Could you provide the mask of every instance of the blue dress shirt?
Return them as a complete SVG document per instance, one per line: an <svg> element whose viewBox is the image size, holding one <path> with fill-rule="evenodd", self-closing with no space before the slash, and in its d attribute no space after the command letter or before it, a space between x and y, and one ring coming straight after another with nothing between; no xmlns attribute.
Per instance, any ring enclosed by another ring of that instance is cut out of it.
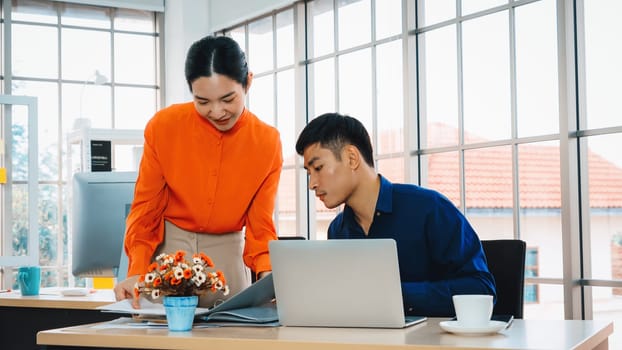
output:
<svg viewBox="0 0 622 350"><path fill-rule="evenodd" d="M444 196L436 191L409 184L393 184L379 174L381 183L373 221L367 236L356 221L352 209L346 205L344 209L331 223L328 230L328 239L366 239L391 238L396 240L404 305L406 314L427 316L450 317L455 315L451 296L455 294L490 294L496 297L494 280L488 269L481 243L476 233L462 213Z"/></svg>

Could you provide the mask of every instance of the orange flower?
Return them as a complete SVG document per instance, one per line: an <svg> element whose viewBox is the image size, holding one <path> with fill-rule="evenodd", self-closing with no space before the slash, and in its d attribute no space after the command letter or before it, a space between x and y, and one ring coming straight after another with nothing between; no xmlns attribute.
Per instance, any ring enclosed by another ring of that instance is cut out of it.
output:
<svg viewBox="0 0 622 350"><path fill-rule="evenodd" d="M180 285L182 282L182 280L180 279L172 278L170 282L172 286Z"/></svg>
<svg viewBox="0 0 622 350"><path fill-rule="evenodd" d="M224 284L226 284L225 276L224 276L223 272L219 270L219 271L216 272L217 274L218 279Z"/></svg>
<svg viewBox="0 0 622 350"><path fill-rule="evenodd" d="M193 272L192 269L185 269L184 272L184 279L191 279L192 277Z"/></svg>
<svg viewBox="0 0 622 350"><path fill-rule="evenodd" d="M155 262L154 262L148 266L147 272L152 272L158 268L158 264Z"/></svg>
<svg viewBox="0 0 622 350"><path fill-rule="evenodd" d="M162 283L162 279L160 277L156 277L153 282L153 287L155 288L159 287Z"/></svg>
<svg viewBox="0 0 622 350"><path fill-rule="evenodd" d="M183 262L185 258L185 252L181 250L180 250L175 253L175 258L174 260L176 263Z"/></svg>
<svg viewBox="0 0 622 350"><path fill-rule="evenodd" d="M200 253L201 258L203 259L208 267L212 267L214 266L213 262L210 257L203 253Z"/></svg>

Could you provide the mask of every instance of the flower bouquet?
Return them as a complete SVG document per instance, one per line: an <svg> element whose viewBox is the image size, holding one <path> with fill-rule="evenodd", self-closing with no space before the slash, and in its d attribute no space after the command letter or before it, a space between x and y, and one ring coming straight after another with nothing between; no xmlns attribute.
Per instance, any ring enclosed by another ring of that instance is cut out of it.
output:
<svg viewBox="0 0 622 350"><path fill-rule="evenodd" d="M142 295L157 299L162 296L167 318L169 330L176 331L187 331L191 329L194 318L194 314L198 301L198 296L210 292L214 293L220 291L226 296L229 292L229 288L226 282L224 274L220 271L213 271L214 265L210 257L203 253L194 254L191 261L186 261L186 251L177 251L174 255L162 254L156 257L156 261L149 266L146 274L140 277L134 288L134 292L136 299Z"/></svg>
<svg viewBox="0 0 622 350"><path fill-rule="evenodd" d="M145 295L157 300L161 296L197 296L212 292L222 291L225 296L229 293L229 288L226 282L224 274L220 271L211 271L214 265L210 257L203 253L194 254L191 261L186 261L186 252L181 250L172 255L163 253L156 257L156 261L149 266L146 274L141 276L135 286L134 291L135 296Z"/></svg>

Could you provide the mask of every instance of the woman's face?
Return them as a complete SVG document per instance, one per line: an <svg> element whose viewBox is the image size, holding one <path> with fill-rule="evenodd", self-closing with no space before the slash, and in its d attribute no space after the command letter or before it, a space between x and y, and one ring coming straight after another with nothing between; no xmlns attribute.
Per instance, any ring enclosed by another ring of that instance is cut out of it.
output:
<svg viewBox="0 0 622 350"><path fill-rule="evenodd" d="M228 131L235 125L244 109L244 102L247 90L238 82L224 75L214 74L209 77L201 77L195 80L191 85L194 104L197 111L200 115L206 119L216 128L221 131ZM250 86L252 76L249 72L247 88Z"/></svg>

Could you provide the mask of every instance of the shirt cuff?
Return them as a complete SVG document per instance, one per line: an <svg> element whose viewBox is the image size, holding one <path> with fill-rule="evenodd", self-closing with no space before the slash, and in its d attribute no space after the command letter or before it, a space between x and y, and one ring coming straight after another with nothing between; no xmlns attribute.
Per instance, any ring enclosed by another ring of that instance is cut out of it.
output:
<svg viewBox="0 0 622 350"><path fill-rule="evenodd" d="M150 263L153 254L148 247L142 246L139 245L133 248L130 256L129 257L129 265L127 275L128 277L136 275L140 275L145 274Z"/></svg>
<svg viewBox="0 0 622 350"><path fill-rule="evenodd" d="M255 273L260 273L266 271L271 271L271 265L268 252L260 255L255 258Z"/></svg>

